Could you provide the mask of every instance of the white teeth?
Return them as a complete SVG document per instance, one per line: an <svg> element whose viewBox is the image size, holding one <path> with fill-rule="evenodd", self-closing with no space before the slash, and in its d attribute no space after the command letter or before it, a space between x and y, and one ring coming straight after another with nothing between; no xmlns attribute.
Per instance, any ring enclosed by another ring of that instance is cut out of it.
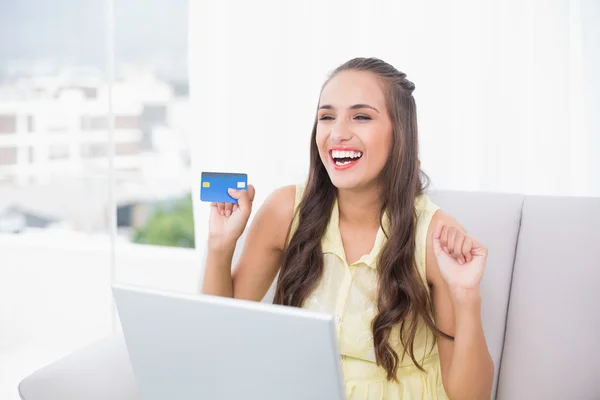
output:
<svg viewBox="0 0 600 400"><path fill-rule="evenodd" d="M362 152L356 151L350 151L332 150L332 156L334 159L345 158L359 158L362 156Z"/></svg>
<svg viewBox="0 0 600 400"><path fill-rule="evenodd" d="M335 164L339 166L347 165L348 164L352 162L350 161L335 161Z"/></svg>

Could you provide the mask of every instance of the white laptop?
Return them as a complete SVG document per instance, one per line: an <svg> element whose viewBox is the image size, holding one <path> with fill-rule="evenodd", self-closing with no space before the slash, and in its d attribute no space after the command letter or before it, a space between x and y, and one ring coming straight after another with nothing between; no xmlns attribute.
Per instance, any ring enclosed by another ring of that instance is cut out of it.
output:
<svg viewBox="0 0 600 400"><path fill-rule="evenodd" d="M123 285L113 285L113 292L132 366L143 400L187 399L200 400L344 400L340 360L332 316L296 308L203 295L179 294Z"/></svg>

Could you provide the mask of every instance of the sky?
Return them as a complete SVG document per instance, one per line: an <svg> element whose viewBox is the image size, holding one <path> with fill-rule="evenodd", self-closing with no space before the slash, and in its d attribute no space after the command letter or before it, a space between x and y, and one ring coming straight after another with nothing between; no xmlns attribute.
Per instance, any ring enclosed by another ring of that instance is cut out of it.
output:
<svg viewBox="0 0 600 400"><path fill-rule="evenodd" d="M106 60L106 38L108 33L107 24L106 0L0 0L0 70L13 61L53 60L61 65L74 65L104 67ZM113 0L115 4L115 45L117 62L127 62L150 63L174 75L187 74L187 52L188 6L187 0Z"/></svg>

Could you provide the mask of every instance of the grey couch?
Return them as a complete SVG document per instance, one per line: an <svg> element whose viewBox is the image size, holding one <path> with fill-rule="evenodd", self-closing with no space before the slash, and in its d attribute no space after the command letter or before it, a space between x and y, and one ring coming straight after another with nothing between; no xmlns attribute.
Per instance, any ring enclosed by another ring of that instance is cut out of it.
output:
<svg viewBox="0 0 600 400"><path fill-rule="evenodd" d="M544 197L501 194L457 192L433 192L431 198L463 223L470 233L489 247L489 258L483 282L483 323L488 343L496 368L494 395L498 400L587 400L600 399L600 262L600 198ZM25 400L131 400L140 398L122 337L118 334L88 347L37 371L19 384L20 396ZM271 292L264 301L269 301Z"/></svg>

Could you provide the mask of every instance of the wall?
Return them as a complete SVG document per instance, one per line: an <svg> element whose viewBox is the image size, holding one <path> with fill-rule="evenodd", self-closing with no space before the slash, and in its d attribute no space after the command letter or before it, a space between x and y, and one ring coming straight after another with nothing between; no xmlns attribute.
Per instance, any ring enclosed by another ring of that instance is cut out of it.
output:
<svg viewBox="0 0 600 400"><path fill-rule="evenodd" d="M596 90L600 81L590 68L598 59L598 6L591 1L510 0L499 2L472 0L391 1L346 1L338 0L291 2L261 0L253 1L192 2L190 17L190 85L194 121L192 159L194 173L197 247L205 245L208 222L208 205L198 203L198 182L201 170L246 171L257 190L257 206L275 187L301 181L307 172L309 137L321 85L328 72L347 59L357 56L376 56L393 64L415 82L423 166L437 189L477 190L560 195L600 195L600 117L595 111L600 105Z"/></svg>

